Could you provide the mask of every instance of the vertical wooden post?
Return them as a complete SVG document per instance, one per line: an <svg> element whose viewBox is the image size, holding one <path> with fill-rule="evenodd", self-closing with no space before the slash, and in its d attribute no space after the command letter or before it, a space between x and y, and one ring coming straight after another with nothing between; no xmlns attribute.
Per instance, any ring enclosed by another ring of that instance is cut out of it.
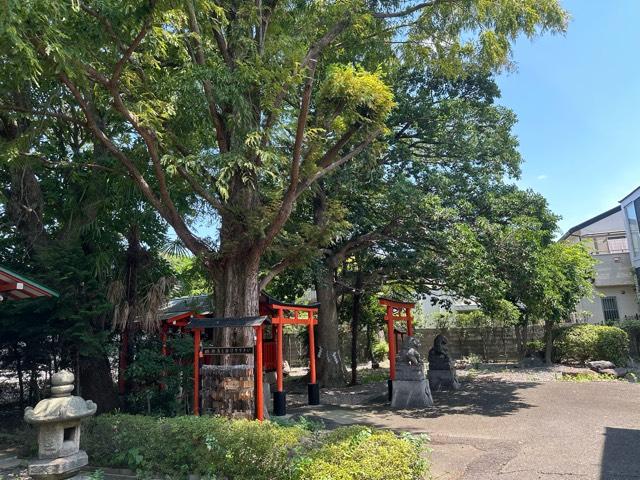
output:
<svg viewBox="0 0 640 480"><path fill-rule="evenodd" d="M320 398L319 385L317 384L316 371L314 324L314 313L310 311L308 315L309 322L308 326L309 346L309 358L310 378L310 382L308 385L308 401L309 405L318 405L320 402Z"/></svg>
<svg viewBox="0 0 640 480"><path fill-rule="evenodd" d="M388 396L389 400L392 400L392 396L393 382L395 379L395 350L396 342L394 330L394 323L392 307L391 306L387 306L385 318L387 322L388 334L388 338L390 369L390 376L388 382Z"/></svg>
<svg viewBox="0 0 640 480"><path fill-rule="evenodd" d="M396 340L394 330L394 322L392 308L391 306L387 306L387 312L385 318L387 320L388 332L389 351L390 371L390 379L395 381L395 364L396 344Z"/></svg>
<svg viewBox="0 0 640 480"><path fill-rule="evenodd" d="M199 400L200 364L200 335L201 333L199 328L195 328L193 333L194 337L194 357L193 361L194 375L193 398L193 409L194 415L199 416Z"/></svg>
<svg viewBox="0 0 640 480"><path fill-rule="evenodd" d="M283 391L283 324L278 322L277 326L276 349L276 357L277 366L276 364L277 374L277 391ZM279 314L279 320L282 321L282 312L280 309Z"/></svg>
<svg viewBox="0 0 640 480"><path fill-rule="evenodd" d="M274 416L282 416L286 414L286 402L285 393L283 387L283 323L284 318L283 309L278 309L276 343L276 360L277 382L276 390L274 393Z"/></svg>
<svg viewBox="0 0 640 480"><path fill-rule="evenodd" d="M310 322L308 326L309 346L309 354L310 376L310 383L315 384L316 382L316 369L315 346L314 321L314 316L312 312L309 313L310 318Z"/></svg>
<svg viewBox="0 0 640 480"><path fill-rule="evenodd" d="M256 386L255 384L256 393L255 397L256 419L260 421L264 419L263 368L263 324L254 327L256 335L254 356L255 368L255 376Z"/></svg>
<svg viewBox="0 0 640 480"><path fill-rule="evenodd" d="M413 322L412 311L411 313L412 308L408 306L407 311L407 335L409 336L413 336Z"/></svg>

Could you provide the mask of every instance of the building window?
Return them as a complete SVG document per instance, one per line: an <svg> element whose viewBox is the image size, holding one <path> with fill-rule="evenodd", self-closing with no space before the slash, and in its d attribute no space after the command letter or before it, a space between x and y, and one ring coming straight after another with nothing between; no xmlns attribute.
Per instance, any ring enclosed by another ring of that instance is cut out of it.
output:
<svg viewBox="0 0 640 480"><path fill-rule="evenodd" d="M630 235L631 239L631 244L633 251L634 256L640 255L640 234L638 222L637 213L633 203L631 203L625 207L625 212L629 228Z"/></svg>
<svg viewBox="0 0 640 480"><path fill-rule="evenodd" d="M619 237L608 237L607 241L609 253L628 253L628 245L626 237L621 236Z"/></svg>
<svg viewBox="0 0 640 480"><path fill-rule="evenodd" d="M602 298L602 303L604 318L605 321L610 321L619 320L619 314L617 302L617 298L615 296L606 297Z"/></svg>

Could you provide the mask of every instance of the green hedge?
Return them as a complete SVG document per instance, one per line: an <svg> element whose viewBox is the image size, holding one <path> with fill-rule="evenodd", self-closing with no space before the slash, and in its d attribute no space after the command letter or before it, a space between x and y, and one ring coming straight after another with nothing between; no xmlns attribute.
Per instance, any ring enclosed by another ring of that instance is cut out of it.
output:
<svg viewBox="0 0 640 480"><path fill-rule="evenodd" d="M629 337L625 331L617 327L586 324L580 324L564 329L554 341L555 354L558 360L575 360L581 362L593 360L607 360L612 362L617 366L623 366L627 363L629 352Z"/></svg>
<svg viewBox="0 0 640 480"><path fill-rule="evenodd" d="M399 437L390 432L358 427L345 427L329 432L311 432L304 424L282 425L267 421L231 420L217 416L158 418L135 415L100 415L86 422L82 436L82 447L87 451L92 465L107 467L122 467L134 469L142 476L150 475L181 479L192 473L208 478L283 480L415 480L422 479L427 467L420 457L423 447L416 439Z"/></svg>

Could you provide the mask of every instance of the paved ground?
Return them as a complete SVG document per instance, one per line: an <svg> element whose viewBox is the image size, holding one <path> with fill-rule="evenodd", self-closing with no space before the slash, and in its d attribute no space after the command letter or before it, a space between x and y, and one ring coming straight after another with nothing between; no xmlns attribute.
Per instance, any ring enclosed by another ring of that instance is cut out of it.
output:
<svg viewBox="0 0 640 480"><path fill-rule="evenodd" d="M580 383L562 382L515 382L481 378L465 383L459 392L433 394L436 407L419 411L391 411L384 400L385 384L378 384L379 391L378 402L366 407L342 406L299 407L290 412L323 418L326 422L339 424L362 423L399 430L428 434L432 440L432 473L436 480L483 479L514 480L575 478L580 479L618 480L640 479L640 385L620 381Z"/></svg>

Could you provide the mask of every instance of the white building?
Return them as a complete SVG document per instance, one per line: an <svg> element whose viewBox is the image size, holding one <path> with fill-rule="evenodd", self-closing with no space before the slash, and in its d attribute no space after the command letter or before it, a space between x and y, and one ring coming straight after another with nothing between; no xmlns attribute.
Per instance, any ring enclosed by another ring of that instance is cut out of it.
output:
<svg viewBox="0 0 640 480"><path fill-rule="evenodd" d="M635 275L636 287L640 284L640 195L640 186L620 201L622 211L624 211L626 236L629 240L630 250L630 258Z"/></svg>
<svg viewBox="0 0 640 480"><path fill-rule="evenodd" d="M629 238L633 238L628 232L628 224L622 209L618 206L571 228L559 239L571 242L582 242L590 251L596 260L595 295L593 299L582 299L576 307L575 321L599 324L640 315L640 306L638 300L637 279L629 249ZM638 260L640 267L640 252L637 252ZM640 248L640 240L636 239L636 243ZM638 227L636 221L635 228L636 236Z"/></svg>

